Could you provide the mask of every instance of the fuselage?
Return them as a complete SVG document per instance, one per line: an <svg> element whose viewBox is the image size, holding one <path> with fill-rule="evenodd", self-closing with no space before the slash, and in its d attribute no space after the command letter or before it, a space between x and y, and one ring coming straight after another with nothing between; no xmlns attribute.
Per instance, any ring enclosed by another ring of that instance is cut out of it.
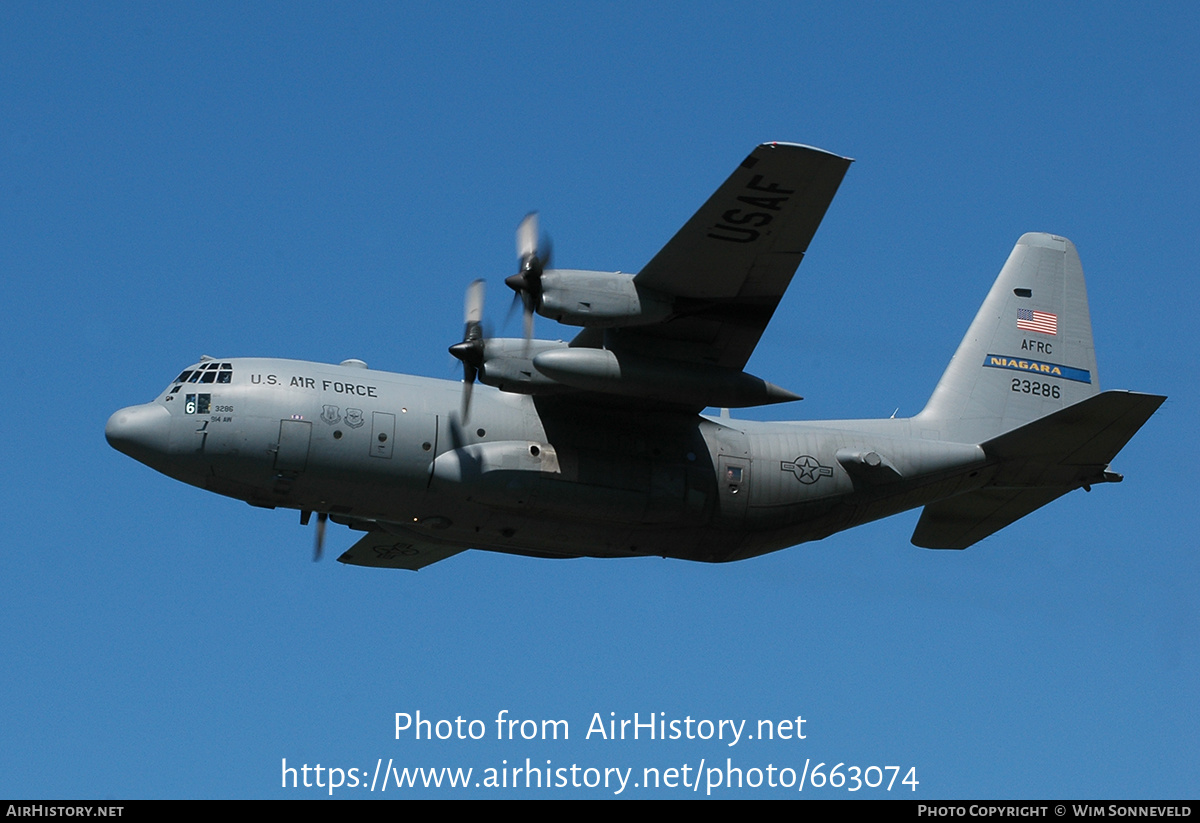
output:
<svg viewBox="0 0 1200 823"><path fill-rule="evenodd" d="M476 386L466 421L461 421L462 383L371 370L357 360L335 365L279 359L208 360L188 369L151 403L120 410L110 418L105 434L115 447L170 477L260 506L323 512L351 527L417 531L427 540L491 550L554 557L659 555L709 561L735 560L782 548L978 487L988 481L990 465L979 445L943 442L906 420L769 423L589 405L561 397L538 398Z"/></svg>

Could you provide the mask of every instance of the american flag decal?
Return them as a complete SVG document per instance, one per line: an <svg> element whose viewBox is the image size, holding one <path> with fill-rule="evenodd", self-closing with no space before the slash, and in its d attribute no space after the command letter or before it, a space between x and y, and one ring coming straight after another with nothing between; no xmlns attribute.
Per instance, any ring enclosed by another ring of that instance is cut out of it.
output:
<svg viewBox="0 0 1200 823"><path fill-rule="evenodd" d="M1027 309L1017 309L1017 317L1016 324L1018 329L1053 335L1057 335L1057 314Z"/></svg>

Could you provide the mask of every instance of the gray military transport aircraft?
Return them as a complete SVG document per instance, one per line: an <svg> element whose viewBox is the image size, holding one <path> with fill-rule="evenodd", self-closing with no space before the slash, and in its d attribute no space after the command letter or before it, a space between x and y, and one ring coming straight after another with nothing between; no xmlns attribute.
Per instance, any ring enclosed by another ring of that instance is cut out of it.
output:
<svg viewBox="0 0 1200 823"><path fill-rule="evenodd" d="M1166 397L1100 389L1083 273L1074 244L1050 233L1021 236L922 412L908 419L765 423L700 415L706 407L748 407L800 399L796 394L743 371L852 161L805 145L770 143L758 146L639 274L551 269L532 214L517 229L520 271L506 280L525 306L525 338L487 339L482 330L483 281L467 288L465 338L450 348L465 368L462 383L371 370L359 359L334 365L278 359L205 357L183 371L154 402L118 410L106 423L110 445L170 477L262 507L298 509L304 525L316 511L318 558L327 518L366 534L338 559L356 565L418 569L470 548L547 558L659 556L714 562L751 558L923 505L912 542L920 548L963 549L1072 490L1123 479L1108 464ZM531 339L533 313L583 329L569 342Z"/></svg>

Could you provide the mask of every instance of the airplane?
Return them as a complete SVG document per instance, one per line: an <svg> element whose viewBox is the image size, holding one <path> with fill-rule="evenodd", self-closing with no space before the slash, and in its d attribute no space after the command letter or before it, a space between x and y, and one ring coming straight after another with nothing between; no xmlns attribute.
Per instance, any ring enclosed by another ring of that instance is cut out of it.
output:
<svg viewBox="0 0 1200 823"><path fill-rule="evenodd" d="M449 349L463 365L462 383L374 370L354 358L335 365L282 359L205 357L182 371L154 401L115 411L104 430L111 446L169 477L258 506L299 510L304 526L317 513L315 558L320 558L327 519L365 533L338 560L354 565L417 570L470 548L543 558L659 556L709 562L742 560L824 537L866 522L923 506L911 543L929 549L964 549L1074 489L1122 480L1109 463L1166 398L1113 389L1101 393L1082 267L1073 243L1055 234L1031 233L1021 236L923 410L909 419L765 422L729 418L727 410L798 400L797 394L743 371L852 161L799 143L765 143L755 148L700 209L638 273L553 269L534 214L516 232L520 270L506 280L524 311L522 338L487 338L483 331L483 280L467 287L464 338ZM533 314L581 329L569 342L532 338Z"/></svg>

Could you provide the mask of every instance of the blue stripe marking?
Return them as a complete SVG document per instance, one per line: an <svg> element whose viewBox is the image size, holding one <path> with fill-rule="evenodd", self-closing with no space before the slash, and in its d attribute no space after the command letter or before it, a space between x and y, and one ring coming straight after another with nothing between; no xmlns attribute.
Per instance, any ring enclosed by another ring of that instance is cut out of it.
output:
<svg viewBox="0 0 1200 823"><path fill-rule="evenodd" d="M1084 383L1091 383L1091 376L1089 371L1060 364L1003 355L987 354L982 366L986 367L1015 370L1047 377L1058 377Z"/></svg>

